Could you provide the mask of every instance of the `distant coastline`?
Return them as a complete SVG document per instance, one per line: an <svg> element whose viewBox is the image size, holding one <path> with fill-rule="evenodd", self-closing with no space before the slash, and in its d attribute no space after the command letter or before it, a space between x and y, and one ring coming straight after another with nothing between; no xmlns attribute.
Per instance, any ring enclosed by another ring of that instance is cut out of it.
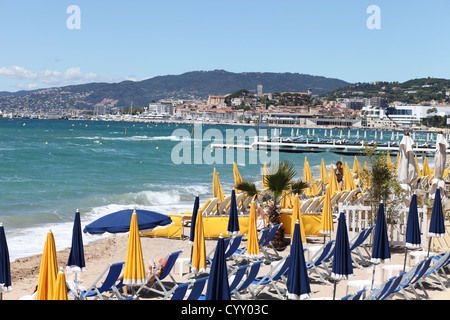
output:
<svg viewBox="0 0 450 320"><path fill-rule="evenodd" d="M422 132L437 132L443 130L450 131L450 129L434 128L410 128L410 131L403 128L384 126L382 130L379 128L360 126L351 126L353 127L334 125L330 126L314 125L283 124L263 123L258 124L256 123L243 123L207 121L186 120L166 119L145 119L135 118L131 119L109 120L86 119L70 118L68 119L54 119L57 120L82 121L94 121L117 122L123 122L154 123L183 124L190 124L217 125L242 126L257 127L255 126L262 125L272 128L290 128L331 129L350 129L378 131L413 132L411 131Z"/></svg>
<svg viewBox="0 0 450 320"><path fill-rule="evenodd" d="M297 124L292 124L256 123L252 122L248 123L238 122L228 122L206 121L190 120L168 119L154 119L132 118L123 118L115 120L113 119L105 120L107 119L83 118L41 118L37 119L31 118L12 118L0 117L0 119L33 120L51 120L74 121L90 121L119 122L130 123L134 122L139 123L156 123L179 124L186 124L191 125L193 124L214 125L243 126L254 127L261 125L272 128L285 128L328 129L338 129L380 131L409 132L437 132L442 131L450 133L450 128L436 128L432 127L422 128L415 128L411 127L408 131L404 128L400 128L393 126L383 126L383 130L380 128L361 126L354 125L350 127L346 126L332 125L329 126L306 124L301 125Z"/></svg>

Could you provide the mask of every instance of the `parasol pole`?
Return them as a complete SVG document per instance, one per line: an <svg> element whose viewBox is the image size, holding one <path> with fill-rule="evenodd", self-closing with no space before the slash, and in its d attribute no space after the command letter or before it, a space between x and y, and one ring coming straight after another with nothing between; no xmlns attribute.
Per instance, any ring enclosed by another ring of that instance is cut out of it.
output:
<svg viewBox="0 0 450 320"><path fill-rule="evenodd" d="M408 249L405 245L405 250L404 261L403 272L405 272L406 268L407 253Z"/></svg>
<svg viewBox="0 0 450 320"><path fill-rule="evenodd" d="M374 262L373 267L372 279L371 286L371 291L373 288L375 275L375 271L376 265Z"/></svg>
<svg viewBox="0 0 450 320"><path fill-rule="evenodd" d="M335 300L336 291L337 283L338 282L337 279L335 279L334 284L333 296L333 300Z"/></svg>
<svg viewBox="0 0 450 320"><path fill-rule="evenodd" d="M429 237L429 244L428 246L427 259L429 256L431 245L432 237Z"/></svg>

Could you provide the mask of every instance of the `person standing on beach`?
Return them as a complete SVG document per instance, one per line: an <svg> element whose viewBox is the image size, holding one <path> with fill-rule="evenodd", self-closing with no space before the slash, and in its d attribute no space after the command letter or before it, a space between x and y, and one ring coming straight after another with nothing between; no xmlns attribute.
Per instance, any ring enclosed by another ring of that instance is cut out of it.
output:
<svg viewBox="0 0 450 320"><path fill-rule="evenodd" d="M341 190L342 190L343 184L343 172L342 163L341 161L337 161L336 166L335 173L337 180L338 183Z"/></svg>

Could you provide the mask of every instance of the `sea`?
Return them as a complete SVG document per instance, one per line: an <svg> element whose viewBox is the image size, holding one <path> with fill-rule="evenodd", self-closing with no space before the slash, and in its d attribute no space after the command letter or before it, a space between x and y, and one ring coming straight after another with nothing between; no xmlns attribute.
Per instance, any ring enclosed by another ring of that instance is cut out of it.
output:
<svg viewBox="0 0 450 320"><path fill-rule="evenodd" d="M250 142L257 131L252 127L221 124L217 125L207 124L197 125L182 123L109 122L103 121L24 119L1 119L0 120L0 222L4 226L11 260L42 253L48 230L54 234L57 251L71 247L73 221L76 210L80 211L82 227L109 213L124 209L145 209L165 214L192 211L195 197L199 195L201 204L212 196L213 170L217 170L224 193L230 193L234 185L233 166L235 161L243 179L255 183L259 188L262 184L262 170L264 163L273 160L291 160L298 172L295 179L303 177L304 160L306 156L314 176L318 179L322 157L328 169L342 158L352 168L354 156L343 156L328 152L318 153L280 153L277 158L266 151L253 151L212 149L210 144L214 142L225 143ZM322 138L329 129L284 128L280 127L275 134L287 137L294 135L306 138L307 134L314 134ZM110 236L83 234L84 244ZM343 135L353 141L358 130L345 130ZM392 139L392 132L383 132L385 141ZM367 140L374 136L376 131L370 130L366 132ZM357 156L362 165L366 159L362 156ZM274 133L272 128L269 135Z"/></svg>

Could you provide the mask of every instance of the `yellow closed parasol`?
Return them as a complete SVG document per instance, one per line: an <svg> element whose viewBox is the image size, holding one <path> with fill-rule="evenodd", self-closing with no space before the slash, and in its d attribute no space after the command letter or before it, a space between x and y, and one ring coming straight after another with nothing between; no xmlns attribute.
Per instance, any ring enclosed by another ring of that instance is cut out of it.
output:
<svg viewBox="0 0 450 320"><path fill-rule="evenodd" d="M137 214L136 211L134 211L131 218L128 241L127 251L127 255L125 263L124 272L123 283L127 285L140 285L144 284L146 276L141 243L140 239Z"/></svg>
<svg viewBox="0 0 450 320"><path fill-rule="evenodd" d="M202 214L202 209L198 210L198 211L195 223L195 228L193 246L191 259L192 273L204 272L206 269L206 251L204 234L204 230Z"/></svg>
<svg viewBox="0 0 450 320"><path fill-rule="evenodd" d="M50 230L47 234L46 242L45 243L43 253L41 260L39 276L38 283L38 287L36 300L52 300L55 287L57 274L58 270L57 263L56 250L54 237L52 232Z"/></svg>
<svg viewBox="0 0 450 320"><path fill-rule="evenodd" d="M293 208L291 218L291 231L290 236L292 241L296 221L298 220L300 224L301 237L302 243L306 243L305 229L304 226L302 216L300 210L300 204L298 195L297 193L294 197L294 199Z"/></svg>
<svg viewBox="0 0 450 320"><path fill-rule="evenodd" d="M321 227L319 231L319 232L325 236L326 235L331 235L334 229L333 222L331 203L331 193L329 185L326 189L325 197L322 212Z"/></svg>
<svg viewBox="0 0 450 320"><path fill-rule="evenodd" d="M257 229L256 204L254 200L251 201L251 202L249 218L249 227L248 232L247 245L246 256L250 258L259 258L260 256L260 251L259 247Z"/></svg>

